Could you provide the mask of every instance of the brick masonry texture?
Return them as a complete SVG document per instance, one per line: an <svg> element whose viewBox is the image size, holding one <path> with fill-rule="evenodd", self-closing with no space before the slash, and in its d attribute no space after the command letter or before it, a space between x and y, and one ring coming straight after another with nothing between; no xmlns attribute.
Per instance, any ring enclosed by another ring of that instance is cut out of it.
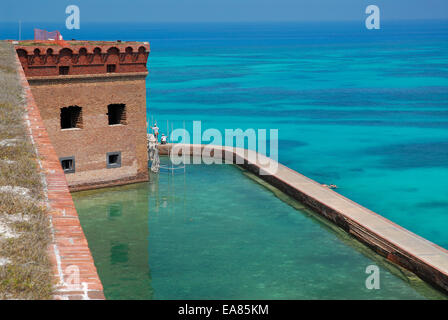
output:
<svg viewBox="0 0 448 320"><path fill-rule="evenodd" d="M145 181L149 179L147 164L148 160L146 136L146 90L145 79L148 74L146 64L149 51L149 44L132 42L128 43L81 42L77 41L66 47L29 45L16 47L17 52L51 141L59 158L75 157L75 173L66 173L66 178L71 191L83 190ZM82 108L82 128L61 129L60 113L62 107L77 106ZM126 104L126 124L108 125L108 104ZM107 168L106 154L112 152L121 152L121 166L117 168ZM55 71L60 65L70 66L71 70L68 75L60 75ZM115 73L107 73L107 64L115 64L117 68Z"/></svg>
<svg viewBox="0 0 448 320"><path fill-rule="evenodd" d="M54 298L63 300L74 299L104 299L103 288L77 214L67 183L65 176L60 164L58 156L51 142L38 108L34 100L31 90L20 63L17 58L17 66L26 97L26 107L27 113L26 122L29 129L31 138L37 150L39 165L46 187L53 239L48 251L53 267L53 272L57 285Z"/></svg>
<svg viewBox="0 0 448 320"><path fill-rule="evenodd" d="M141 75L133 74L123 76L105 76L92 82L77 78L72 81L63 80L33 79L29 80L32 92L40 111L51 140L59 157L75 157L75 173L66 174L67 181L72 191L148 180L146 130L146 99L145 74ZM82 129L61 129L60 122L60 108L74 105L82 107ZM126 104L126 125L108 125L107 107L110 104ZM108 152L121 152L121 168L107 168L106 156Z"/></svg>

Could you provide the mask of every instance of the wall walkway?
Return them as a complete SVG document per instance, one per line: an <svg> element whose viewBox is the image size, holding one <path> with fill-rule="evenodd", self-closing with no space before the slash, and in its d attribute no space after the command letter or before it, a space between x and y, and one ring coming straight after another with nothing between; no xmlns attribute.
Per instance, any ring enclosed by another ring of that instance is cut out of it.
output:
<svg viewBox="0 0 448 320"><path fill-rule="evenodd" d="M17 67L26 98L27 124L33 142L36 148L39 159L39 164L46 187L53 240L51 245L48 249L53 266L53 274L58 284L53 298L62 300L73 299L104 299L103 288L84 234L69 190L65 176L60 164L59 159L51 143L27 81L21 65L17 57Z"/></svg>

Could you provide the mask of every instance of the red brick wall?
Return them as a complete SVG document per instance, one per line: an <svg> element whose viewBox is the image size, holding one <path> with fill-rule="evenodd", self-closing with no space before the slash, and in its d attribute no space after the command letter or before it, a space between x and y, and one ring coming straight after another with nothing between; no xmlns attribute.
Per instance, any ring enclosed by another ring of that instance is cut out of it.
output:
<svg viewBox="0 0 448 320"><path fill-rule="evenodd" d="M67 173L66 177L71 190L79 190L148 180L146 129L146 90L145 81L146 73L123 74L54 77L50 79L46 77L33 78L29 80L33 94L54 147L59 157L75 156L75 173ZM74 105L82 107L82 129L61 129L60 120L60 108ZM126 104L126 125L108 125L108 104ZM107 152L121 152L121 168L107 168L106 156Z"/></svg>

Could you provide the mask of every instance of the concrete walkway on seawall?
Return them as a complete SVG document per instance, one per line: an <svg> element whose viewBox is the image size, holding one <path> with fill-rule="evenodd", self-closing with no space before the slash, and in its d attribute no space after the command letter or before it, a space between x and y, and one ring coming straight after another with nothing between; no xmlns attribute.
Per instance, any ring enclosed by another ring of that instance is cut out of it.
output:
<svg viewBox="0 0 448 320"><path fill-rule="evenodd" d="M206 147L205 154L216 158L229 159L234 163L244 167L272 185L299 201L305 204L315 211L328 219L389 260L409 270L417 275L422 279L445 293L448 293L448 251L441 247L415 234L324 186L289 168L263 155L251 150L221 146L199 145L183 145L177 144L174 152L191 156L200 156ZM166 155L173 145L169 144L159 146L160 155Z"/></svg>

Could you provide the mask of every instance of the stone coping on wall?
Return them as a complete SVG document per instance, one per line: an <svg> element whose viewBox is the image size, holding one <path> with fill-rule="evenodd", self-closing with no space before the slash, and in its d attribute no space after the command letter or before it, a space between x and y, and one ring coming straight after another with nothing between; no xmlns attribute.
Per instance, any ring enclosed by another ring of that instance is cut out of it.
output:
<svg viewBox="0 0 448 320"><path fill-rule="evenodd" d="M131 73L115 73L93 74L71 75L43 76L33 76L27 77L28 82L34 85L39 83L74 82L80 80L83 82L90 81L95 82L103 80L104 81L112 81L115 79L119 80L128 79L133 80L137 78L145 79L149 72L133 72Z"/></svg>
<svg viewBox="0 0 448 320"><path fill-rule="evenodd" d="M58 157L52 145L35 102L29 85L19 60L16 54L17 68L26 99L26 122L32 140L37 152L39 165L43 177L51 222L52 242L47 250L53 266L53 274L57 284L55 290L54 299L64 300L79 299L85 300L96 299L104 300L103 287L97 272L87 241L83 232L75 206L70 193L64 173L60 165Z"/></svg>
<svg viewBox="0 0 448 320"><path fill-rule="evenodd" d="M178 144L178 154L184 153L189 156L200 156L207 147L207 155L214 156L218 153L217 158L227 159L246 168L267 182L283 191L290 196L303 203L353 236L390 261L407 269L446 294L448 294L448 251L400 226L395 223L305 176L265 156L250 150L223 146L197 145L190 144L186 145ZM159 145L159 153L164 156L173 148L172 144Z"/></svg>

